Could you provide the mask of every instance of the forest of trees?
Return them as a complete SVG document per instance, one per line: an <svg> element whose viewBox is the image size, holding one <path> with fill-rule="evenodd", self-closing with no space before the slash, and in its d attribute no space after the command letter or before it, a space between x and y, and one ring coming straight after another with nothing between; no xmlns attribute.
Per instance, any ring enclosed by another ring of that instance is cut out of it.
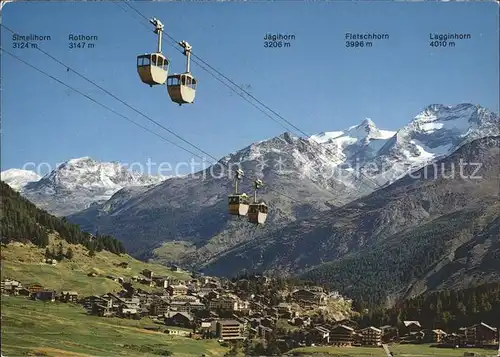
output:
<svg viewBox="0 0 500 357"><path fill-rule="evenodd" d="M45 211L38 208L1 180L1 191L2 199L1 216L0 223L1 243L5 244L12 241L31 242L44 249L49 244L49 233L53 232L57 232L61 238L72 244L79 244L83 245L89 249L92 256L97 251L106 250L116 254L121 254L126 252L122 242L108 235L97 235L93 238L91 234L81 231L78 225L71 224L64 218L59 218L52 215Z"/></svg>
<svg viewBox="0 0 500 357"><path fill-rule="evenodd" d="M448 331L455 331L459 328L483 322L496 327L500 321L500 283L491 283L463 290L447 290L425 294L402 302L390 309L376 308L371 310L367 313L361 313L358 322L361 327L391 325L396 326L407 320L418 320L424 328L438 328ZM364 309L356 301L353 306L359 311Z"/></svg>

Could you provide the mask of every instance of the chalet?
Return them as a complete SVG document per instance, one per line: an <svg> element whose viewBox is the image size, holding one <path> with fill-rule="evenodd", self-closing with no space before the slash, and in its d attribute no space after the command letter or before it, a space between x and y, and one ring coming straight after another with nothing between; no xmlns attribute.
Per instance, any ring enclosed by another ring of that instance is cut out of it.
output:
<svg viewBox="0 0 500 357"><path fill-rule="evenodd" d="M311 318L308 316L306 317L296 317L291 320L292 325L298 326L302 326L307 327L305 326L310 326L311 322Z"/></svg>
<svg viewBox="0 0 500 357"><path fill-rule="evenodd" d="M344 319L342 320L337 321L338 326L339 325L342 325L350 327L355 330L358 329L358 324L357 322L350 319Z"/></svg>
<svg viewBox="0 0 500 357"><path fill-rule="evenodd" d="M329 293L328 296L331 299L337 300L342 299L342 298L341 294L337 291L333 291Z"/></svg>
<svg viewBox="0 0 500 357"><path fill-rule="evenodd" d="M53 265L57 265L57 260L55 259L46 259L45 262L47 264Z"/></svg>
<svg viewBox="0 0 500 357"><path fill-rule="evenodd" d="M150 294L146 293L137 293L134 297L138 298L142 306L148 306L155 302L154 296Z"/></svg>
<svg viewBox="0 0 500 357"><path fill-rule="evenodd" d="M87 296L81 300L81 302L84 308L88 310L92 310L92 306L96 301L97 300L101 298L97 295L93 295L91 296Z"/></svg>
<svg viewBox="0 0 500 357"><path fill-rule="evenodd" d="M3 294L18 295L20 290L22 286L20 282L15 280L5 280L1 282L1 291Z"/></svg>
<svg viewBox="0 0 500 357"><path fill-rule="evenodd" d="M179 285L169 285L166 289L168 293L172 296L181 295L186 295L188 291L188 287L182 284L177 284Z"/></svg>
<svg viewBox="0 0 500 357"><path fill-rule="evenodd" d="M196 294L200 292L199 285L188 282L188 283L185 284L188 290L188 293L192 294Z"/></svg>
<svg viewBox="0 0 500 357"><path fill-rule="evenodd" d="M117 306L125 302L126 301L122 298L118 296L113 293L108 293L104 295L101 296L104 298L112 301L112 305Z"/></svg>
<svg viewBox="0 0 500 357"><path fill-rule="evenodd" d="M139 281L141 284L146 285L152 287L154 287L155 284L152 279L145 277L141 278L140 277Z"/></svg>
<svg viewBox="0 0 500 357"><path fill-rule="evenodd" d="M403 323L406 329L406 332L409 334L417 333L418 332L422 330L422 329L421 325L419 321L404 321Z"/></svg>
<svg viewBox="0 0 500 357"><path fill-rule="evenodd" d="M361 337L361 344L365 346L381 346L382 342L382 330L379 329L372 326L370 326L360 331Z"/></svg>
<svg viewBox="0 0 500 357"><path fill-rule="evenodd" d="M170 303L164 300L158 300L150 304L150 315L153 316L164 316L164 314L168 312L170 308Z"/></svg>
<svg viewBox="0 0 500 357"><path fill-rule="evenodd" d="M204 320L200 321L200 325L199 328L202 329L209 329L211 328L211 324L212 320L210 319L206 319L208 320Z"/></svg>
<svg viewBox="0 0 500 357"><path fill-rule="evenodd" d="M273 329L272 328L261 325L258 325L256 329L257 333L260 338L265 339L267 340L271 335L273 331Z"/></svg>
<svg viewBox="0 0 500 357"><path fill-rule="evenodd" d="M168 287L169 283L169 282L168 278L159 276L154 276L152 279L156 287L164 288L164 289Z"/></svg>
<svg viewBox="0 0 500 357"><path fill-rule="evenodd" d="M434 343L442 343L447 337L447 333L444 331L440 329L436 329L432 330L427 332L429 333L426 333L425 337L429 342Z"/></svg>
<svg viewBox="0 0 500 357"><path fill-rule="evenodd" d="M497 328L492 327L484 323L480 323L466 328L465 331L466 344L472 344L476 346L494 345L498 344L498 333Z"/></svg>
<svg viewBox="0 0 500 357"><path fill-rule="evenodd" d="M112 310L112 308L107 305L103 304L96 302L98 303L93 304L92 307L92 314L103 317L109 317L114 315L114 313Z"/></svg>
<svg viewBox="0 0 500 357"><path fill-rule="evenodd" d="M199 288L199 291L202 292L209 293L213 291L214 290L218 289L219 285L215 283L210 283L212 282L205 284Z"/></svg>
<svg viewBox="0 0 500 357"><path fill-rule="evenodd" d="M188 312L192 313L205 310L206 312L206 305L198 301L194 301L196 302L190 302L186 303L189 305L186 307L188 310Z"/></svg>
<svg viewBox="0 0 500 357"><path fill-rule="evenodd" d="M330 330L330 341L333 345L338 346L352 346L354 339L354 329L350 327L343 325L337 325Z"/></svg>
<svg viewBox="0 0 500 357"><path fill-rule="evenodd" d="M173 278L169 278L169 285L178 285L182 283L184 283L184 281L182 281L179 279Z"/></svg>
<svg viewBox="0 0 500 357"><path fill-rule="evenodd" d="M139 307L137 311L137 316L139 319L143 317L147 317L149 316L149 312L148 308L143 307Z"/></svg>
<svg viewBox="0 0 500 357"><path fill-rule="evenodd" d="M445 343L455 346L465 345L465 335L463 336L457 333L451 333L447 334Z"/></svg>
<svg viewBox="0 0 500 357"><path fill-rule="evenodd" d="M55 302L56 298L56 293L55 291L43 290L32 294L33 299L35 300L46 301Z"/></svg>
<svg viewBox="0 0 500 357"><path fill-rule="evenodd" d="M39 284L33 284L29 286L28 287L29 292L30 290L30 294L33 294L43 290L43 286Z"/></svg>
<svg viewBox="0 0 500 357"><path fill-rule="evenodd" d="M134 309L139 309L141 306L140 299L136 297L132 297L134 298L121 298L119 301L120 304L126 306L127 308Z"/></svg>
<svg viewBox="0 0 500 357"><path fill-rule="evenodd" d="M255 301L251 301L250 304L250 308L254 311L262 311L266 309L267 307L263 304L259 302Z"/></svg>
<svg viewBox="0 0 500 357"><path fill-rule="evenodd" d="M154 274L151 270L146 269L141 272L146 278L151 279L152 279Z"/></svg>
<svg viewBox="0 0 500 357"><path fill-rule="evenodd" d="M74 291L62 291L59 298L60 301L65 302L77 303L78 301L78 293Z"/></svg>
<svg viewBox="0 0 500 357"><path fill-rule="evenodd" d="M312 291L309 289L300 289L293 292L292 292L291 296L295 301L299 302L303 302L311 304L324 305L327 303L327 295L321 292Z"/></svg>
<svg viewBox="0 0 500 357"><path fill-rule="evenodd" d="M200 302L199 298L195 297L197 296L189 295L175 295L171 297L171 301L173 302L175 301L190 302Z"/></svg>
<svg viewBox="0 0 500 357"><path fill-rule="evenodd" d="M216 310L237 311L238 309L238 299L234 297L230 296L225 296L223 297L222 297L210 300L208 306L210 310Z"/></svg>
<svg viewBox="0 0 500 357"><path fill-rule="evenodd" d="M191 328L193 325L194 320L192 316L188 313L184 312L169 312L164 315L165 317L165 324L169 326L175 326L187 328Z"/></svg>
<svg viewBox="0 0 500 357"><path fill-rule="evenodd" d="M250 318L248 322L251 327L254 328L258 328L259 325L261 325L260 320L261 322L261 318Z"/></svg>
<svg viewBox="0 0 500 357"><path fill-rule="evenodd" d="M30 296L30 292L29 289L25 288L20 288L19 291L19 295L24 296Z"/></svg>
<svg viewBox="0 0 500 357"><path fill-rule="evenodd" d="M324 327L320 326L316 326L310 331L309 335L310 341L315 343L322 344L328 344L330 340L330 331Z"/></svg>
<svg viewBox="0 0 500 357"><path fill-rule="evenodd" d="M259 334L258 328L250 327L247 329L248 333L248 338L251 340L256 338Z"/></svg>
<svg viewBox="0 0 500 357"><path fill-rule="evenodd" d="M222 321L217 321L216 326L216 336L223 340L239 340L246 339L242 335L242 329L241 325L238 321L232 320L220 320Z"/></svg>
<svg viewBox="0 0 500 357"><path fill-rule="evenodd" d="M399 338L399 331L397 327L388 325L386 325L379 328L382 332L382 342L385 343L393 342L398 340Z"/></svg>
<svg viewBox="0 0 500 357"><path fill-rule="evenodd" d="M272 317L277 318L279 317L278 308L274 307L269 307L265 309L265 312L268 316Z"/></svg>
<svg viewBox="0 0 500 357"><path fill-rule="evenodd" d="M125 318L129 318L136 317L138 314L139 316L139 309L137 308L131 307L124 304L123 304L119 306L119 310L118 311L120 317Z"/></svg>
<svg viewBox="0 0 500 357"><path fill-rule="evenodd" d="M318 286L310 286L309 285L308 290L315 292L323 293L324 291L324 289L322 287Z"/></svg>
<svg viewBox="0 0 500 357"><path fill-rule="evenodd" d="M269 317L265 317L260 319L260 324L267 327L270 327L275 325L276 320L272 318Z"/></svg>
<svg viewBox="0 0 500 357"><path fill-rule="evenodd" d="M265 296L261 294L256 294L254 295L253 295L252 299L254 303L263 303L261 304L267 303Z"/></svg>
<svg viewBox="0 0 500 357"><path fill-rule="evenodd" d="M102 296L93 295L95 296L89 296L84 299L84 306L90 313L102 316L109 316L113 308L113 301L110 297L106 295Z"/></svg>
<svg viewBox="0 0 500 357"><path fill-rule="evenodd" d="M291 304L285 303L279 303L277 307L277 311L280 317L287 318L287 319L291 318L295 316L293 313Z"/></svg>

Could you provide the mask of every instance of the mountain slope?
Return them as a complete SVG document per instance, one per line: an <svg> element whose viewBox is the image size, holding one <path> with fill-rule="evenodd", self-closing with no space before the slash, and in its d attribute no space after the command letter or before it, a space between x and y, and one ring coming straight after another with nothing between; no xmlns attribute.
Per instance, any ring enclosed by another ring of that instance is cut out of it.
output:
<svg viewBox="0 0 500 357"><path fill-rule="evenodd" d="M355 192L340 182L325 180L319 183L301 176L301 159L309 158L316 161L321 162L307 142L286 133L278 137L252 145L221 160L224 164L209 168L196 174L181 178L172 178L144 192L136 192L130 195L127 200L120 199L125 193L119 192L106 203L68 217L68 219L90 229L98 229L104 232L115 232L127 242L127 247L136 252L140 249L150 251L166 241L184 241L199 247L205 246L206 254L214 254L220 249L265 233L272 225L257 230L243 219L227 217L227 195L234 190L232 180L235 172L228 172L226 166L240 167L248 174L240 186L240 191L251 193L252 178L256 175L264 180L265 186L258 195L275 208L269 216L269 222L278 226L283 226L302 216L307 216L313 207L322 210L329 209L328 204L341 204L349 201ZM280 157L287 162L287 166L280 171L273 167ZM141 241L136 240L137 235L141 235ZM335 191L345 193L338 196ZM262 166L265 160L268 166ZM279 195L282 191L286 196ZM272 191L266 188L272 186Z"/></svg>
<svg viewBox="0 0 500 357"><path fill-rule="evenodd" d="M207 272L214 274L227 274L239 271L244 269L285 273L295 273L304 272L325 262L341 260L311 272L306 276L328 281L333 280L346 290L352 282L356 289L362 289L362 283L356 281L359 273L369 281L395 283L382 277L385 269L394 274L394 266L381 264L385 259L415 244L423 249L404 257L400 263L412 265L416 262L425 261L420 269L424 269L447 253L434 247L430 248L434 235L444 235L442 244L447 245L453 237L463 235L464 242L475 237L498 217L499 180L500 136L477 140L465 145L448 157L404 177L393 184L335 210L319 214L315 217L294 223L261 239L237 246L206 265ZM424 278L426 271L411 267L404 282L409 284L414 278ZM485 253L485 264L491 262L489 254L497 255L489 249ZM473 269L479 266L475 261L464 269ZM426 261L417 254L431 254ZM395 290L404 288L402 279ZM456 226L450 223L453 216L462 218L455 218ZM430 282L432 288L438 287L438 283ZM471 230L475 223L480 230ZM463 165L481 163L478 171L476 165ZM349 291L348 295L355 295L356 291ZM425 243L427 239L432 239L429 244ZM491 240L499 239L498 235Z"/></svg>
<svg viewBox="0 0 500 357"><path fill-rule="evenodd" d="M89 249L100 251L107 250L116 254L124 253L125 250L121 242L110 236L100 235L95 237L88 233L80 230L78 226L70 223L65 219L58 218L37 207L1 180L0 183L1 196L0 223L1 243L5 244L13 242L31 243L43 248L47 246L49 242L49 235L54 233L64 240L72 244L80 244Z"/></svg>
<svg viewBox="0 0 500 357"><path fill-rule="evenodd" d="M1 172L1 180L8 184L12 188L17 191L20 191L29 183L37 181L41 179L41 176L36 173L36 172L28 170L14 169L9 169Z"/></svg>
<svg viewBox="0 0 500 357"><path fill-rule="evenodd" d="M386 239L376 246L372 246L334 262L324 264L303 274L303 278L319 281L327 281L352 297L361 298L370 303L385 303L392 304L396 298L409 298L428 291L465 288L487 282L500 281L500 274L490 267L485 266L498 264L490 257L481 256L473 251L469 252L470 257L459 257L468 248L481 248L475 242L500 216L500 206L497 199L491 199L484 202L436 219L419 227L398 233Z"/></svg>
<svg viewBox="0 0 500 357"><path fill-rule="evenodd" d="M112 195L124 187L137 186L149 186L160 183L165 177L150 176L131 171L117 162L100 162L88 157L68 160L43 177L35 180L35 176L29 176L22 170L8 170L3 173L9 178L8 184L13 183L23 195L38 206L54 214L62 216L83 210L93 204L104 202L109 199ZM30 178L29 182L26 177Z"/></svg>
<svg viewBox="0 0 500 357"><path fill-rule="evenodd" d="M498 133L499 116L471 103L454 106L432 105L414 118L407 126L396 132L378 129L370 119L340 132L324 133L307 139L297 138L287 133L274 138L253 144L222 159L223 163L234 166L239 165L245 170L247 177L242 184L242 189L249 193L252 178L261 177L266 185L260 194L272 208L265 227L257 229L244 221L227 216L227 194L232 191L231 178L216 165L202 172L182 178L170 179L150 190L118 193L105 204L96 205L67 218L92 231L98 230L119 236L133 253L146 259L158 253L160 260L188 264L198 264L213 259L238 246L258 239L273 239L273 231L296 221L317 215L322 218L320 212L365 196L378 187L373 182L385 183L446 155L474 138ZM172 256L171 241L181 241L174 249L182 246L186 248ZM369 227L373 222L364 221L363 225ZM435 126L434 131L428 128L429 123ZM394 233L389 227L386 234ZM287 197L277 194L282 191ZM359 176L359 169L365 174ZM162 255L168 251L168 258Z"/></svg>

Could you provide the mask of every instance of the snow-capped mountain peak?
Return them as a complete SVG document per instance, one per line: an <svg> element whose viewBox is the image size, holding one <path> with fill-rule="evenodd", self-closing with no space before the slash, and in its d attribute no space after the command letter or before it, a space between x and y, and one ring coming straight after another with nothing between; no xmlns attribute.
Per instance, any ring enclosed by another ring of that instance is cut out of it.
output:
<svg viewBox="0 0 500 357"><path fill-rule="evenodd" d="M1 180L8 184L12 188L17 191L19 191L30 182L34 182L40 180L41 176L35 172L30 170L14 169L9 169L1 172Z"/></svg>
<svg viewBox="0 0 500 357"><path fill-rule="evenodd" d="M115 193L123 188L138 186L148 186L158 184L169 178L162 176L154 176L131 170L125 165L115 162L100 162L90 157L87 156L68 160L58 166L42 178L33 172L14 169L2 173L2 179L13 188L17 188L22 194L35 203L55 214L69 214L86 208L90 205L108 200Z"/></svg>
<svg viewBox="0 0 500 357"><path fill-rule="evenodd" d="M480 106L465 103L453 106L434 104L427 107L408 121L405 126L396 131L379 129L371 118L365 118L357 124L340 131L323 132L308 138L302 138L286 133L269 139L256 142L219 160L225 164L240 163L247 176L246 185L251 177L273 173L272 180L288 180L299 182L308 178L314 186L344 194L342 198L336 198L339 204L353 195L358 195L370 192L378 186L391 182L406 174L453 152L462 145L482 137L500 135L499 115ZM140 187L158 184L166 179L133 172L116 162L101 163L89 157L80 157L65 162L38 181L28 183L23 191L27 198L38 204L43 203L55 213L72 213L89 204L106 200L122 188L139 187L116 197L126 198L129 192L143 191ZM190 182L194 182L193 175L188 175ZM367 184L360 184L360 179ZM222 172L228 172L225 167Z"/></svg>
<svg viewBox="0 0 500 357"><path fill-rule="evenodd" d="M463 145L476 139L488 136L496 136L500 134L499 125L499 116L480 106L467 103L463 103L453 106L438 104L433 104L427 107L410 121L408 125L402 128L380 149L377 159L380 171L384 171L389 174L388 181L390 182L396 179L401 175L448 155ZM393 177L396 172L400 173Z"/></svg>
<svg viewBox="0 0 500 357"><path fill-rule="evenodd" d="M98 162L90 157L86 156L84 157L76 158L68 160L59 166L67 166L65 165L72 166L77 166L94 165Z"/></svg>
<svg viewBox="0 0 500 357"><path fill-rule="evenodd" d="M121 188L136 185L140 186L158 183L167 178L157 176L145 175L141 173L129 170L126 166L116 162L99 162L89 157L79 158L68 160L46 175L38 183L29 185L28 189L38 188L42 187L51 191L82 190L102 191L106 195L112 195Z"/></svg>
<svg viewBox="0 0 500 357"><path fill-rule="evenodd" d="M378 129L373 120L369 118L365 118L360 124L348 127L348 128L342 131L323 132L317 135L312 135L308 140L323 144L327 143L336 144L336 146L342 146L351 145L358 142L359 143L368 144L371 139L387 139L393 136L397 132Z"/></svg>

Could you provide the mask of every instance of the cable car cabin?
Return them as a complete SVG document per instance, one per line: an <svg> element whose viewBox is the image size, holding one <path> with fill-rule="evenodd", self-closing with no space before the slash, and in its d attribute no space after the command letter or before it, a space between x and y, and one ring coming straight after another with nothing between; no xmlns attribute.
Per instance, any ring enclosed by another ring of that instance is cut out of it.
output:
<svg viewBox="0 0 500 357"><path fill-rule="evenodd" d="M168 76L169 62L167 58L160 53L149 54L139 55L137 58L137 70L140 77L143 82L151 86L156 85L160 85L165 84Z"/></svg>
<svg viewBox="0 0 500 357"><path fill-rule="evenodd" d="M255 203L251 204L249 208L248 215L249 222L257 224L264 224L267 218L268 212L268 207L265 203L261 202L262 203Z"/></svg>
<svg viewBox="0 0 500 357"><path fill-rule="evenodd" d="M229 198L229 212L231 215L246 216L248 212L249 208L249 197L245 194L240 194L236 195L230 195Z"/></svg>
<svg viewBox="0 0 500 357"><path fill-rule="evenodd" d="M182 74L176 74L168 76L167 83L168 92L170 97L172 101L180 105L193 103L195 98L197 82L195 78L189 73L184 73Z"/></svg>

